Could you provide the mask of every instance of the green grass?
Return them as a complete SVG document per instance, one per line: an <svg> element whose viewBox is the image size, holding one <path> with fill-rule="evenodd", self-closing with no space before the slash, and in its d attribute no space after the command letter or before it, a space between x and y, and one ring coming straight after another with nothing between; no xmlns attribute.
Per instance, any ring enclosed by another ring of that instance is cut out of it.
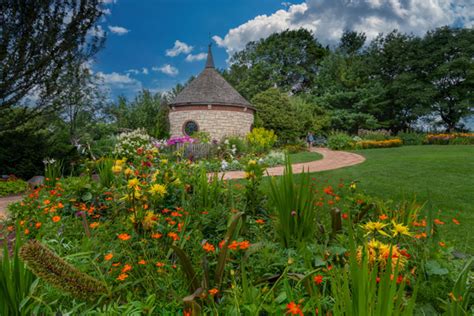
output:
<svg viewBox="0 0 474 316"><path fill-rule="evenodd" d="M367 194L397 201L404 200L411 200L415 197L418 202L426 202L425 208L430 208L436 212L440 212L438 217L448 223L442 230L447 240L453 244L456 249L468 252L472 254L474 249L474 234L472 230L474 222L474 146L459 145L437 146L408 146L396 148L360 150L354 152L365 156L367 160L359 165L335 170L316 173L312 176L329 177L329 182L336 184L341 178L347 181L359 180L358 189L365 191ZM453 216L461 222L459 226L452 224Z"/></svg>
<svg viewBox="0 0 474 316"><path fill-rule="evenodd" d="M322 155L318 153L314 152L304 151L299 153L289 154L289 157L292 164L310 162L310 161L314 161L322 159Z"/></svg>

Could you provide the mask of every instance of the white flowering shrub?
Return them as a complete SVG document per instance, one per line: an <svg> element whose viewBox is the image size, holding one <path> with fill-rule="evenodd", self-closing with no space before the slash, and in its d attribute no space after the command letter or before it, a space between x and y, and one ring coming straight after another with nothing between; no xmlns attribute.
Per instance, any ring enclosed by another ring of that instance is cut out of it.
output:
<svg viewBox="0 0 474 316"><path fill-rule="evenodd" d="M126 132L122 133L117 136L117 142L114 149L114 155L121 157L131 158L137 154L137 150L143 151L150 150L155 148L152 142L152 138L148 135L144 129L138 129L130 132Z"/></svg>
<svg viewBox="0 0 474 316"><path fill-rule="evenodd" d="M262 159L262 163L263 163L268 166L273 166L280 165L284 164L285 160L285 153L282 151L276 151L272 150Z"/></svg>

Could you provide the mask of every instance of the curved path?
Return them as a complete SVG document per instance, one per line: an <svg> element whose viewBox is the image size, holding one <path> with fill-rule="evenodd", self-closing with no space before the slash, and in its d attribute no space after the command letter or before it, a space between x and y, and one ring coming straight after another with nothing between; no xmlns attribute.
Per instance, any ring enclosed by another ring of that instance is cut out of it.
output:
<svg viewBox="0 0 474 316"><path fill-rule="evenodd" d="M16 196L0 197L0 219L1 221L2 217L6 217L6 212L7 206L11 203L17 202L21 200L24 197L21 195L14 195Z"/></svg>
<svg viewBox="0 0 474 316"><path fill-rule="evenodd" d="M304 163L294 164L292 165L293 173L302 173L303 171L316 172L337 169L362 163L366 159L362 156L357 154L341 151L335 151L325 148L312 148L311 151L321 154L323 158L319 160ZM230 171L225 173L221 172L218 175L224 179L240 179L245 177L245 171ZM284 171L284 166L270 167L266 170L270 176L275 176L282 175Z"/></svg>

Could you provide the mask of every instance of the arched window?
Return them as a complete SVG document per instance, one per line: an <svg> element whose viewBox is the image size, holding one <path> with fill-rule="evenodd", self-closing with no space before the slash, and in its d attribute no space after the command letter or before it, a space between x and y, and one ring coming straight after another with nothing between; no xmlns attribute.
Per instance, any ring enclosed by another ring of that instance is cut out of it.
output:
<svg viewBox="0 0 474 316"><path fill-rule="evenodd" d="M191 120L187 121L186 121L183 126L183 133L188 136L190 136L195 132L199 131L199 127L197 123L195 121Z"/></svg>

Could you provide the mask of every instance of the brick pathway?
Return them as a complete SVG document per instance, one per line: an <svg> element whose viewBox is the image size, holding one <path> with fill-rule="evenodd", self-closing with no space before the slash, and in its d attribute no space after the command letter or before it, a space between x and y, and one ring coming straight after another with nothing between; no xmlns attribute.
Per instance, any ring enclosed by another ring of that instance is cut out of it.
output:
<svg viewBox="0 0 474 316"><path fill-rule="evenodd" d="M342 151L335 151L325 148L312 148L311 151L319 153L324 157L322 159L305 163L293 164L292 168L294 173L300 173L304 171L315 172L337 169L340 168L359 164L365 161L364 157L360 155ZM225 173L219 173L219 178L223 176L224 179L237 179L244 178L246 172L240 171L230 171ZM270 176L282 175L284 171L284 166L279 166L268 168L267 171Z"/></svg>
<svg viewBox="0 0 474 316"><path fill-rule="evenodd" d="M19 201L23 198L22 197L21 195L15 195L17 196L0 197L0 220L2 217L6 217L6 214L7 206L11 203Z"/></svg>

